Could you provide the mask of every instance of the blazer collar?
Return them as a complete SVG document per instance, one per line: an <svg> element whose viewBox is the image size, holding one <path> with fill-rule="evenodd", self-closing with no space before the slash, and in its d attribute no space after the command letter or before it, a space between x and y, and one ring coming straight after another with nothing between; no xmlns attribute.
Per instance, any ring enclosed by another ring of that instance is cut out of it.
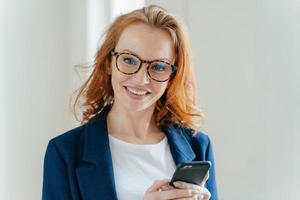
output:
<svg viewBox="0 0 300 200"><path fill-rule="evenodd" d="M112 158L110 150L106 117L107 117L108 109L106 108L93 120L86 125L84 136L83 155L81 165L75 169L81 193L84 200L109 199L117 199L114 179ZM190 145L189 141L179 129L173 125L163 128L168 140L170 150L176 165L183 162L190 162L195 158L195 154Z"/></svg>
<svg viewBox="0 0 300 200"><path fill-rule="evenodd" d="M196 156L192 148L190 143L182 131L182 129L180 129L174 125L171 125L163 129L168 139L168 141L170 148L171 153L176 164L177 165L180 163L185 162L189 162L193 160Z"/></svg>
<svg viewBox="0 0 300 200"><path fill-rule="evenodd" d="M109 147L109 142L107 126L106 120L107 110L103 110L98 117L87 124L84 135L83 155L82 162L80 166L76 168L76 173L81 194L84 200L95 200L99 199L108 200L113 200L117 199L114 179L113 168L111 153Z"/></svg>
<svg viewBox="0 0 300 200"><path fill-rule="evenodd" d="M108 150L109 152L109 141L108 134L107 123L106 119L108 111L109 110L105 109L97 117L87 124L84 135L84 140L83 161L90 162L96 164L100 161L102 157L99 155L105 154Z"/></svg>

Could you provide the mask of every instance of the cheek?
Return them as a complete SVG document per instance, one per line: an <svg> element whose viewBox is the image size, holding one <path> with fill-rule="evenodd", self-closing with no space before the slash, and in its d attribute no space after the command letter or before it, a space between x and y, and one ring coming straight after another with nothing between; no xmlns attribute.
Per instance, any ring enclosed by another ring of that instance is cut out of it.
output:
<svg viewBox="0 0 300 200"><path fill-rule="evenodd" d="M115 88L116 87L121 83L126 80L126 76L125 76L117 71L116 70L115 68L112 69L112 73L111 75L112 79L111 82L112 80L112 84Z"/></svg>
<svg viewBox="0 0 300 200"><path fill-rule="evenodd" d="M130 77L121 73L117 71L112 70L114 71L112 71L111 82L114 94L117 96L119 95L117 94L123 94L124 90L125 91L123 86L130 78Z"/></svg>
<svg viewBox="0 0 300 200"><path fill-rule="evenodd" d="M119 89L120 91L119 85L121 81L122 83L122 78L115 72L113 70L111 77L111 82L114 93L118 92Z"/></svg>
<svg viewBox="0 0 300 200"><path fill-rule="evenodd" d="M162 94L166 91L168 83L160 83L158 82L153 84L153 88L157 94L161 95L159 96L164 95Z"/></svg>

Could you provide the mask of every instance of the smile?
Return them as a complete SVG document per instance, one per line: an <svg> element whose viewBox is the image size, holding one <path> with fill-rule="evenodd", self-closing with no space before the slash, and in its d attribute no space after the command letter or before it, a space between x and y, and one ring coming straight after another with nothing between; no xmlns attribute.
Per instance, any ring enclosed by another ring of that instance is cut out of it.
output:
<svg viewBox="0 0 300 200"><path fill-rule="evenodd" d="M124 86L126 90L132 94L140 96L145 96L149 94L151 93L149 92L144 90L140 90L131 88Z"/></svg>

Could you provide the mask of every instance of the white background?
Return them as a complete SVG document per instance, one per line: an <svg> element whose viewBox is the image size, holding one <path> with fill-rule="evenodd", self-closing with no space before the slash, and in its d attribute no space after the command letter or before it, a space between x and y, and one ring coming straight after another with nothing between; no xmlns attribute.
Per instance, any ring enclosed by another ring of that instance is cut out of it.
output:
<svg viewBox="0 0 300 200"><path fill-rule="evenodd" d="M160 4L179 17L187 24L194 54L194 60L199 88L199 101L207 117L204 129L213 141L217 165L217 173L220 199L242 200L288 200L300 199L300 161L298 154L300 150L300 91L300 0L230 0L224 1L184 0L146 1ZM140 5L142 1L121 1L128 6L121 6L120 1L43 0L11 1L0 0L0 157L0 199L15 200L41 199L43 158L48 140L77 125L69 109L69 97L80 84L80 80L74 69L74 64L81 64L91 61L101 37L102 32L117 13L123 12L121 8L131 9Z"/></svg>

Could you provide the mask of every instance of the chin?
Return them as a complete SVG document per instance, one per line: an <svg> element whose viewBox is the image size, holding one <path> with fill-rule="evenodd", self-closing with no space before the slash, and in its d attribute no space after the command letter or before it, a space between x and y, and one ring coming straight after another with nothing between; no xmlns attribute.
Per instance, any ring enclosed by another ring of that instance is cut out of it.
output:
<svg viewBox="0 0 300 200"><path fill-rule="evenodd" d="M137 112L149 110L155 107L154 106L153 104L151 105L145 104L141 104L134 102L130 102L132 103L128 103L126 106L127 110L131 111L132 112Z"/></svg>

